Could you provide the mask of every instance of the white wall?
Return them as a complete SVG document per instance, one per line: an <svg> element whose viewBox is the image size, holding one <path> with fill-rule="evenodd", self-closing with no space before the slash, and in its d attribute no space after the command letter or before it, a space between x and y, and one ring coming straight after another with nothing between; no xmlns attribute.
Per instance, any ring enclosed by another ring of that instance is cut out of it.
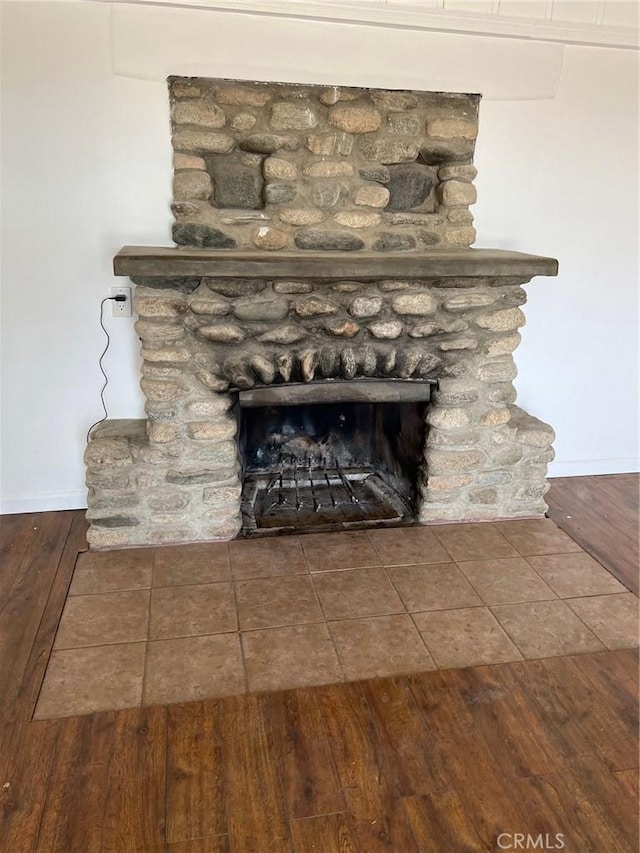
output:
<svg viewBox="0 0 640 853"><path fill-rule="evenodd" d="M522 41L522 67L512 70L528 100L491 100L506 95L501 85L519 42L336 24L305 22L178 9L140 8L145 42L120 13L113 21L108 3L3 3L2 10L2 512L84 506L82 455L87 427L100 416L98 358L104 343L98 323L99 303L113 282L110 259L123 244L170 244L170 149L166 88L158 74L184 70L168 51L185 53L202 31L202 15L215 32L206 71L223 76L291 80L434 88L435 71L428 61L447 38L448 76L461 90L476 91L479 79L489 98L482 101L477 155L479 202L475 210L480 244L553 255L560 259L560 277L532 281L523 344L517 352L519 403L552 424L558 433L556 475L637 470L637 71L634 51L567 46L562 57ZM110 417L141 417L143 404L138 386L138 343L131 321L106 318L113 340L105 362L111 381L106 395ZM171 35L147 79L115 75L137 46L143 58L165 33Z"/></svg>

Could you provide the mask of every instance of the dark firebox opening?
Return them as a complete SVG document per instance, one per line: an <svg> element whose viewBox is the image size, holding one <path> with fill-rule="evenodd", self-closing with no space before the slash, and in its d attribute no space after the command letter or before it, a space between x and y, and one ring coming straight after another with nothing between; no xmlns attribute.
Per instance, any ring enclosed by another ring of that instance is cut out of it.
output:
<svg viewBox="0 0 640 853"><path fill-rule="evenodd" d="M392 524L411 523L414 519L424 441L426 402L380 403L356 402L251 408L241 408L239 445L243 461L243 508L245 535L289 530L330 529L365 526L378 523Z"/></svg>

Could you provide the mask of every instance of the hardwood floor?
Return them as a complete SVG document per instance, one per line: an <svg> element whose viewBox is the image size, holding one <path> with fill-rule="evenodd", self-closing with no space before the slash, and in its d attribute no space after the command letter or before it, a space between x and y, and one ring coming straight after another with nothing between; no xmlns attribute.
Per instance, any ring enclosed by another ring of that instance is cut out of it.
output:
<svg viewBox="0 0 640 853"><path fill-rule="evenodd" d="M546 497L550 509L548 515L579 544L588 551L623 584L635 594L639 595L639 510L640 474L622 474L567 478L557 478L550 481L551 487Z"/></svg>
<svg viewBox="0 0 640 853"><path fill-rule="evenodd" d="M78 551L85 546L83 513L61 512L2 517L0 594L0 850L7 853L135 853L313 853L378 853L465 853L517 849L515 833L547 836L547 849L563 849L569 853L635 853L637 849L637 710L638 654L625 650L457 670L433 671L410 676L32 722L31 717ZM630 563L637 518L632 517L633 486L613 476L605 483L554 481L551 494L554 512L565 512L585 538L579 541L627 585L634 579ZM605 501L606 513L596 513L597 501Z"/></svg>

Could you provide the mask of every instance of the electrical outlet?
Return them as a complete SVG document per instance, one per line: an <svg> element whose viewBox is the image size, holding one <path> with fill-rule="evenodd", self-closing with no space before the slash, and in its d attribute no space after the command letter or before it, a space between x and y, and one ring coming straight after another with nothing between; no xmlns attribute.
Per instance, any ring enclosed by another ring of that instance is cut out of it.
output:
<svg viewBox="0 0 640 853"><path fill-rule="evenodd" d="M112 316L122 318L132 316L132 290L130 286L111 287L110 294L111 297L122 295L126 296L126 301L112 301Z"/></svg>

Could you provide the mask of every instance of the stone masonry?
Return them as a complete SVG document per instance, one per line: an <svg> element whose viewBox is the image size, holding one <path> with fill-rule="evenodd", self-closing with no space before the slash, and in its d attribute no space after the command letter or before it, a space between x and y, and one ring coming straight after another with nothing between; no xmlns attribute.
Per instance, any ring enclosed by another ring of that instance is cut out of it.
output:
<svg viewBox="0 0 640 853"><path fill-rule="evenodd" d="M553 429L516 407L514 351L519 344L526 294L522 287L534 274L556 275L557 265L550 259L469 247L476 238L469 206L475 202L473 155L477 133L479 96L172 77L169 84L174 160L173 204L175 249L125 249L115 258L116 274L129 276L135 284L136 331L142 343L142 389L146 398L146 420L105 422L92 432L86 455L91 547L105 547L234 538L240 530L241 461L238 440L238 391L262 385L375 378L437 382L427 413L419 475L417 520L421 523L543 515L547 464L552 458Z"/></svg>
<svg viewBox="0 0 640 853"><path fill-rule="evenodd" d="M345 279L333 255L334 276L327 256L327 274L286 276L136 276L135 307L143 361L141 386L146 397L147 421L108 421L94 431L86 452L91 547L100 547L233 538L240 530L241 475L236 442L238 389L283 382L368 377L438 380L427 415L423 459L415 461L420 467L418 522L512 518L544 514L547 464L552 458L553 429L516 407L514 351L519 343L526 295L523 286L530 274Z"/></svg>
<svg viewBox="0 0 640 853"><path fill-rule="evenodd" d="M174 156L173 211L175 218L173 237L178 245L225 249L401 252L472 245L476 237L469 206L476 202L473 156L478 127L478 95L397 91L172 77L169 81Z"/></svg>

